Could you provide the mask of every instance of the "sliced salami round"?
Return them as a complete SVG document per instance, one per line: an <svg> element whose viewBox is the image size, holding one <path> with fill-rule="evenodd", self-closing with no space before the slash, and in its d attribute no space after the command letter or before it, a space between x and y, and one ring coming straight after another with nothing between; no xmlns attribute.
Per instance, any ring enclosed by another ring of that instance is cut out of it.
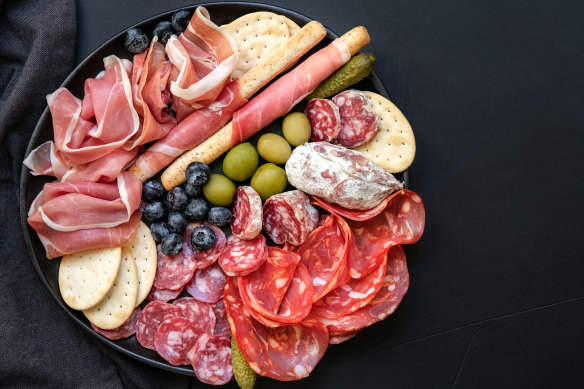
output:
<svg viewBox="0 0 584 389"><path fill-rule="evenodd" d="M329 331L329 344L339 344L348 340L352 338L360 332L360 330L357 330L353 331Z"/></svg>
<svg viewBox="0 0 584 389"><path fill-rule="evenodd" d="M319 218L318 211L310 204L310 200L306 194L298 190L273 195L264 203L263 211L264 229L270 238L277 244L281 244L288 242L293 245L300 245L304 243L309 234L317 227Z"/></svg>
<svg viewBox="0 0 584 389"><path fill-rule="evenodd" d="M228 321L223 299L221 299L212 307L215 314L216 320L215 328L213 332L214 335L222 335L230 337L231 335L231 329Z"/></svg>
<svg viewBox="0 0 584 389"><path fill-rule="evenodd" d="M229 337L217 335L202 334L197 341L188 354L190 362L198 379L202 382L213 385L222 385L228 383L233 376L231 354L231 342Z"/></svg>
<svg viewBox="0 0 584 389"><path fill-rule="evenodd" d="M176 290L166 289L158 289L153 286L150 291L146 298L147 300L152 301L160 301L167 302L171 300L176 299L182 292L185 289L182 287Z"/></svg>
<svg viewBox="0 0 584 389"><path fill-rule="evenodd" d="M154 350L154 338L159 326L165 319L175 317L181 316L182 312L180 308L170 304L160 301L152 301L145 306L138 318L136 325L136 338L143 347Z"/></svg>
<svg viewBox="0 0 584 389"><path fill-rule="evenodd" d="M198 269L193 277L186 285L187 291L197 300L208 303L217 303L223 296L223 289L227 280L227 276L218 264L216 262L210 266L203 269Z"/></svg>
<svg viewBox="0 0 584 389"><path fill-rule="evenodd" d="M109 330L105 330L98 327L91 323L91 325L95 332L96 332L110 340L115 340L129 337L135 334L136 330L136 324L140 314L141 310L139 307L136 307L130 316L120 327L113 329Z"/></svg>
<svg viewBox="0 0 584 389"><path fill-rule="evenodd" d="M196 264L192 255L192 252L185 252L183 243L183 251L179 254L172 256L166 256L162 251L160 245L157 246L157 268L153 286L158 289L166 289L177 290L183 287L192 277L196 269Z"/></svg>
<svg viewBox="0 0 584 389"><path fill-rule="evenodd" d="M192 253L197 269L202 269L207 267L214 263L220 256L225 246L226 240L225 234L219 227L207 222L194 222L188 224L182 236L184 241L189 245L188 251ZM191 232L198 226L203 225L210 227L215 232L215 243L210 249L202 251L194 249L190 243ZM183 243L183 252L184 250L185 243Z"/></svg>
<svg viewBox="0 0 584 389"><path fill-rule="evenodd" d="M181 310L181 316L195 323L198 328L205 333L213 334L216 322L216 318L211 305L207 303L201 302L191 297L184 297L174 301L172 305L179 307Z"/></svg>
<svg viewBox="0 0 584 389"><path fill-rule="evenodd" d="M339 109L331 100L325 99L317 98L311 100L308 102L304 112L310 122L311 128L311 139L315 141L322 141L329 142L337 138L341 129L341 121Z"/></svg>
<svg viewBox="0 0 584 389"><path fill-rule="evenodd" d="M347 90L340 93L332 98L333 103L339 108L341 123L341 128L337 137L336 142L345 147L350 148L358 146L368 142L374 138L379 128L377 115L374 110L368 97L360 91L354 90Z"/></svg>
<svg viewBox="0 0 584 389"><path fill-rule="evenodd" d="M258 269L263 263L267 256L267 249L266 240L263 235L259 235L255 238L251 240L243 240L233 235L228 235L226 245L223 254L219 259L219 264L227 276L244 276Z"/></svg>
<svg viewBox="0 0 584 389"><path fill-rule="evenodd" d="M185 365L190 363L188 354L200 337L204 332L193 322L183 317L172 317L164 320L160 325L154 337L154 343L155 349L161 357L165 359L168 363L174 366Z"/></svg>
<svg viewBox="0 0 584 389"><path fill-rule="evenodd" d="M309 375L323 355L328 345L328 332L325 325L315 320L307 320L297 324L286 325L275 328L266 327L252 318L246 310L240 297L236 281L230 278L225 289L225 305L235 340L251 368L258 374L279 380L287 381L301 379Z"/></svg>
<svg viewBox="0 0 584 389"><path fill-rule="evenodd" d="M250 186L242 186L237 188L235 198L232 209L233 217L230 224L232 234L242 239L247 240L253 239L259 235L262 229L262 200L258 193Z"/></svg>

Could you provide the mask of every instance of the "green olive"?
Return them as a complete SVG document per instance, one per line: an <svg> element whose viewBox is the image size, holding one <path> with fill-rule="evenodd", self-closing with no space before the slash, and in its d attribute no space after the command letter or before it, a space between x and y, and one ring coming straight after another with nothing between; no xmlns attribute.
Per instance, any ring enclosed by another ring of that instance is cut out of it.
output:
<svg viewBox="0 0 584 389"><path fill-rule="evenodd" d="M268 162L272 162L276 164L285 164L289 158L292 151L289 143L282 137L276 134L270 133L266 133L259 138L257 148L259 155Z"/></svg>
<svg viewBox="0 0 584 389"><path fill-rule="evenodd" d="M297 146L301 145L305 143L309 140L311 133L311 128L310 123L307 118L303 113L299 112L294 112L287 114L283 121L283 134L287 141L293 146Z"/></svg>
<svg viewBox="0 0 584 389"><path fill-rule="evenodd" d="M275 194L283 192L287 184L286 172L281 168L272 163L265 163L256 170L251 179L251 185L258 193L263 201Z"/></svg>
<svg viewBox="0 0 584 389"><path fill-rule="evenodd" d="M225 156L223 163L223 171L226 176L235 181L243 181L251 177L258 165L258 154L255 149L250 143L246 142L235 146Z"/></svg>
<svg viewBox="0 0 584 389"><path fill-rule="evenodd" d="M231 180L224 176L219 174L211 174L207 183L203 185L203 193L209 202L217 206L227 206L232 203L236 189L235 184Z"/></svg>

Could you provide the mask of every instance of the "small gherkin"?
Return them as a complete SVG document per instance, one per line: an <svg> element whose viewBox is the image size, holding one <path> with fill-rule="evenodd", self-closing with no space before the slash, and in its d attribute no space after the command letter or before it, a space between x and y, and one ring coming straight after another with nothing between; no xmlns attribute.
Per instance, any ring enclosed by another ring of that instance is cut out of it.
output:
<svg viewBox="0 0 584 389"><path fill-rule="evenodd" d="M232 364L233 372L235 379L237 383L241 389L253 389L256 381L256 376L255 372L251 369L247 361L244 356L239 349L234 338L231 338Z"/></svg>

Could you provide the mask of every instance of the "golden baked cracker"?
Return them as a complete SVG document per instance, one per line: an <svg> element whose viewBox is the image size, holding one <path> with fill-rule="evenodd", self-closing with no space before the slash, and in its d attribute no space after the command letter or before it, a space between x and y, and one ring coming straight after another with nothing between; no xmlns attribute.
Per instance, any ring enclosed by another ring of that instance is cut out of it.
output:
<svg viewBox="0 0 584 389"><path fill-rule="evenodd" d="M279 15L281 19L283 19L287 26L288 26L289 34L291 36L295 34L296 32L300 30L300 26L298 26L295 22L288 18L282 15Z"/></svg>
<svg viewBox="0 0 584 389"><path fill-rule="evenodd" d="M113 248L88 250L63 256L60 263L58 278L60 292L63 299L68 306L74 309L79 310L89 309L99 303L107 294L113 286L120 268L122 253L122 248Z"/></svg>
<svg viewBox="0 0 584 389"><path fill-rule="evenodd" d="M394 104L384 97L376 93L365 91L364 93L370 98L373 108L379 118L379 130L375 137L369 142L355 148L354 149L362 153L371 160L378 164L391 173L397 173L406 170L414 160L416 148L415 139L411 126L405 117L401 112Z"/></svg>
<svg viewBox="0 0 584 389"><path fill-rule="evenodd" d="M83 311L83 313L91 323L102 329L113 329L122 325L130 316L135 308L138 291L138 278L136 265L129 250L122 249L122 260L118 275L113 286L109 292L98 304L91 308Z"/></svg>
<svg viewBox="0 0 584 389"><path fill-rule="evenodd" d="M130 253L133 258L137 268L138 284L138 293L136 306L140 305L145 299L152 287L156 272L157 264L157 253L156 244L149 228L144 222L140 222L135 235L130 243L125 247Z"/></svg>

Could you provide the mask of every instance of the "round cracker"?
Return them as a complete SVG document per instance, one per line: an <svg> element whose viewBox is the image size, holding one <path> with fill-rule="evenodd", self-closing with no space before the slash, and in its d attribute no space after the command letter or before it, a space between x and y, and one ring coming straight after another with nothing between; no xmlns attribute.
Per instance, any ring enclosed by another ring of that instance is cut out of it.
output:
<svg viewBox="0 0 584 389"><path fill-rule="evenodd" d="M362 153L368 158L382 167L391 173L398 173L407 169L413 161L415 156L416 147L414 135L411 127L408 121L399 109L390 101L381 95L368 91L363 92L370 98L373 108L379 118L379 130L374 138L369 142L355 148L354 149Z"/></svg>
<svg viewBox="0 0 584 389"><path fill-rule="evenodd" d="M148 294L152 286L155 277L157 265L157 255L156 244L149 228L144 222L140 222L135 235L130 243L125 247L130 253L133 258L137 268L138 286L138 293L135 306L140 305L144 300Z"/></svg>
<svg viewBox="0 0 584 389"><path fill-rule="evenodd" d="M296 32L300 30L300 26L298 26L295 22L288 18L282 15L279 15L281 19L283 19L287 26L288 26L289 34L291 36L295 34Z"/></svg>
<svg viewBox="0 0 584 389"><path fill-rule="evenodd" d="M82 312L88 320L99 328L107 330L116 328L122 325L130 316L134 310L138 293L138 279L136 266L130 252L124 249L122 252L122 260L118 275L113 286L107 295L95 306Z"/></svg>
<svg viewBox="0 0 584 389"><path fill-rule="evenodd" d="M88 250L63 256L60 263L58 278L60 292L63 299L68 306L77 310L81 310L88 309L98 304L107 294L113 287L121 265L122 249L118 247L116 248L98 249Z"/></svg>

